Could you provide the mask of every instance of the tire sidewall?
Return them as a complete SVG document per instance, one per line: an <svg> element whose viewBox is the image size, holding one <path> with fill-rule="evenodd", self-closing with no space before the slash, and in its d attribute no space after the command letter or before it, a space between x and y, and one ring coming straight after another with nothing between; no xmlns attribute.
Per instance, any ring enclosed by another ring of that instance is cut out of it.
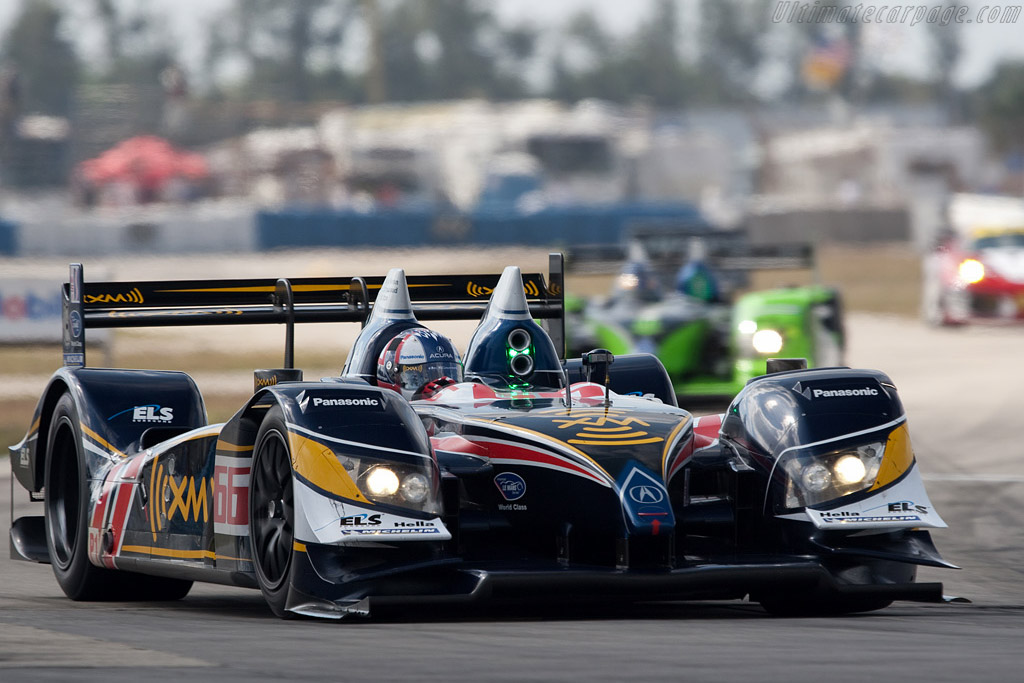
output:
<svg viewBox="0 0 1024 683"><path fill-rule="evenodd" d="M59 400L53 413L47 438L47 452L44 479L45 526L47 546L56 579L67 596L75 601L99 597L102 569L91 564L88 557L88 518L90 495L88 484L87 465L82 453L78 411L70 394L65 393ZM74 457L77 474L77 517L74 531L75 535L67 562L61 562L54 543L54 534L59 533L54 527L55 506L59 503L53 498L60 489L68 490L66 482L62 487L56 486L54 477L61 476L61 467L57 459ZM70 429L73 442L73 456L66 451L56 453L54 446L61 431Z"/></svg>
<svg viewBox="0 0 1024 683"><path fill-rule="evenodd" d="M275 587L267 580L262 571L257 553L256 535L254 526L255 518L255 501L254 490L257 467L263 445L268 436L276 432L282 437L287 448L288 445L287 432L283 412L277 405L268 412L259 429L254 447L250 481L249 504L249 534L253 565L258 585L269 607L276 616L283 618L290 618L295 615L286 611L286 604L292 581L291 575L295 565L293 550L290 554L286 574L280 584ZM294 541L294 520L292 520L292 532Z"/></svg>

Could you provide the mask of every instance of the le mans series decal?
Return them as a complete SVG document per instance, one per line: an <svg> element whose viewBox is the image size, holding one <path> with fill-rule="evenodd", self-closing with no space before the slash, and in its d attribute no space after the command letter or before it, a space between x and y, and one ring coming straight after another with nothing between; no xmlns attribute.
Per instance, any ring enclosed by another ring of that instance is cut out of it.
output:
<svg viewBox="0 0 1024 683"><path fill-rule="evenodd" d="M498 505L498 509L502 511L524 511L528 509L527 505L516 501L522 499L526 492L526 483L522 476L512 472L502 472L494 477L494 482L503 498L507 502Z"/></svg>

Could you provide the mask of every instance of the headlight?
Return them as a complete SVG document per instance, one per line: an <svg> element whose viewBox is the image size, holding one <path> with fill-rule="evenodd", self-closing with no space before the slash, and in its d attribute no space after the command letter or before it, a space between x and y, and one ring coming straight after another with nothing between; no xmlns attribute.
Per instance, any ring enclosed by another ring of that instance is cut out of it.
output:
<svg viewBox="0 0 1024 683"><path fill-rule="evenodd" d="M794 454L785 458L779 465L786 475L785 508L794 508L817 505L874 486L885 451L885 442L874 442L823 454Z"/></svg>
<svg viewBox="0 0 1024 683"><path fill-rule="evenodd" d="M360 493L372 502L398 506L424 512L439 513L438 492L430 461L424 458L417 462L392 461L363 456L356 458L338 454L337 457L358 488Z"/></svg>
<svg viewBox="0 0 1024 683"><path fill-rule="evenodd" d="M761 329L754 333L751 340L752 345L755 351L762 354L775 354L782 350L783 340L782 336L778 331L771 329Z"/></svg>
<svg viewBox="0 0 1024 683"><path fill-rule="evenodd" d="M398 476L394 471L389 468L381 466L377 466L368 471L364 478L364 483L368 493L377 498L384 498L392 496L398 492L400 484Z"/></svg>
<svg viewBox="0 0 1024 683"><path fill-rule="evenodd" d="M636 274L630 273L623 273L618 276L618 287L623 290L628 291L636 289L639 284L639 278Z"/></svg>
<svg viewBox="0 0 1024 683"><path fill-rule="evenodd" d="M739 322L737 326L738 332L741 334L753 335L757 330L758 326L756 321L747 319Z"/></svg>
<svg viewBox="0 0 1024 683"><path fill-rule="evenodd" d="M960 263L958 270L958 274L960 281L964 284L975 284L981 281L985 276L985 266L979 261L975 259L966 259Z"/></svg>

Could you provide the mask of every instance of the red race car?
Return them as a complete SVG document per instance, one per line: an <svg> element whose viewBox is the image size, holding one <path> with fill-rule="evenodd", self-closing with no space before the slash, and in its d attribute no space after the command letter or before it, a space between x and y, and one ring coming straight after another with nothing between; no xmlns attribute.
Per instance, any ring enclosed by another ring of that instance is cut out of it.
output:
<svg viewBox="0 0 1024 683"><path fill-rule="evenodd" d="M1010 322L1024 319L1024 225L1020 228L999 228L976 230L965 236L951 235L941 241L937 249L926 257L924 270L923 315L929 323L937 325L952 325L984 320Z"/></svg>

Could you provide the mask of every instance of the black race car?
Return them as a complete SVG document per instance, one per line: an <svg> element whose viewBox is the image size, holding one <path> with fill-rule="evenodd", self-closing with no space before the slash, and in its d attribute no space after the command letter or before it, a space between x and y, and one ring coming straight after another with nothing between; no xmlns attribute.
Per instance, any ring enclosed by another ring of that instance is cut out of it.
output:
<svg viewBox="0 0 1024 683"><path fill-rule="evenodd" d="M551 255L549 278L510 267L500 276L409 276L395 268L386 277L86 283L76 263L65 287L65 365L52 375L24 440L10 449L13 475L42 510L12 522L11 539L15 556L50 564L63 591L74 600L181 599L195 580L259 588L274 614L336 618L370 612L376 605L482 601L490 599L601 600L751 599L774 613L841 613L879 609L894 600L941 601L941 584L914 582L918 565L952 567L937 554L926 528L945 526L925 494L897 390L882 372L841 368L781 370L749 381L723 415L696 418L677 406L672 384L657 357L641 354L614 357L604 349L563 360L562 257ZM290 366L293 324L317 321L348 321L364 323L341 376L306 382L295 368L256 371L256 391L227 423L208 425L203 400L192 378L181 372L86 367L84 334L88 328L284 322L287 326L286 366ZM396 346L426 329L421 320L480 318L462 361L428 342ZM435 356L448 358L449 375L412 396L384 380L397 358L422 381Z"/></svg>

